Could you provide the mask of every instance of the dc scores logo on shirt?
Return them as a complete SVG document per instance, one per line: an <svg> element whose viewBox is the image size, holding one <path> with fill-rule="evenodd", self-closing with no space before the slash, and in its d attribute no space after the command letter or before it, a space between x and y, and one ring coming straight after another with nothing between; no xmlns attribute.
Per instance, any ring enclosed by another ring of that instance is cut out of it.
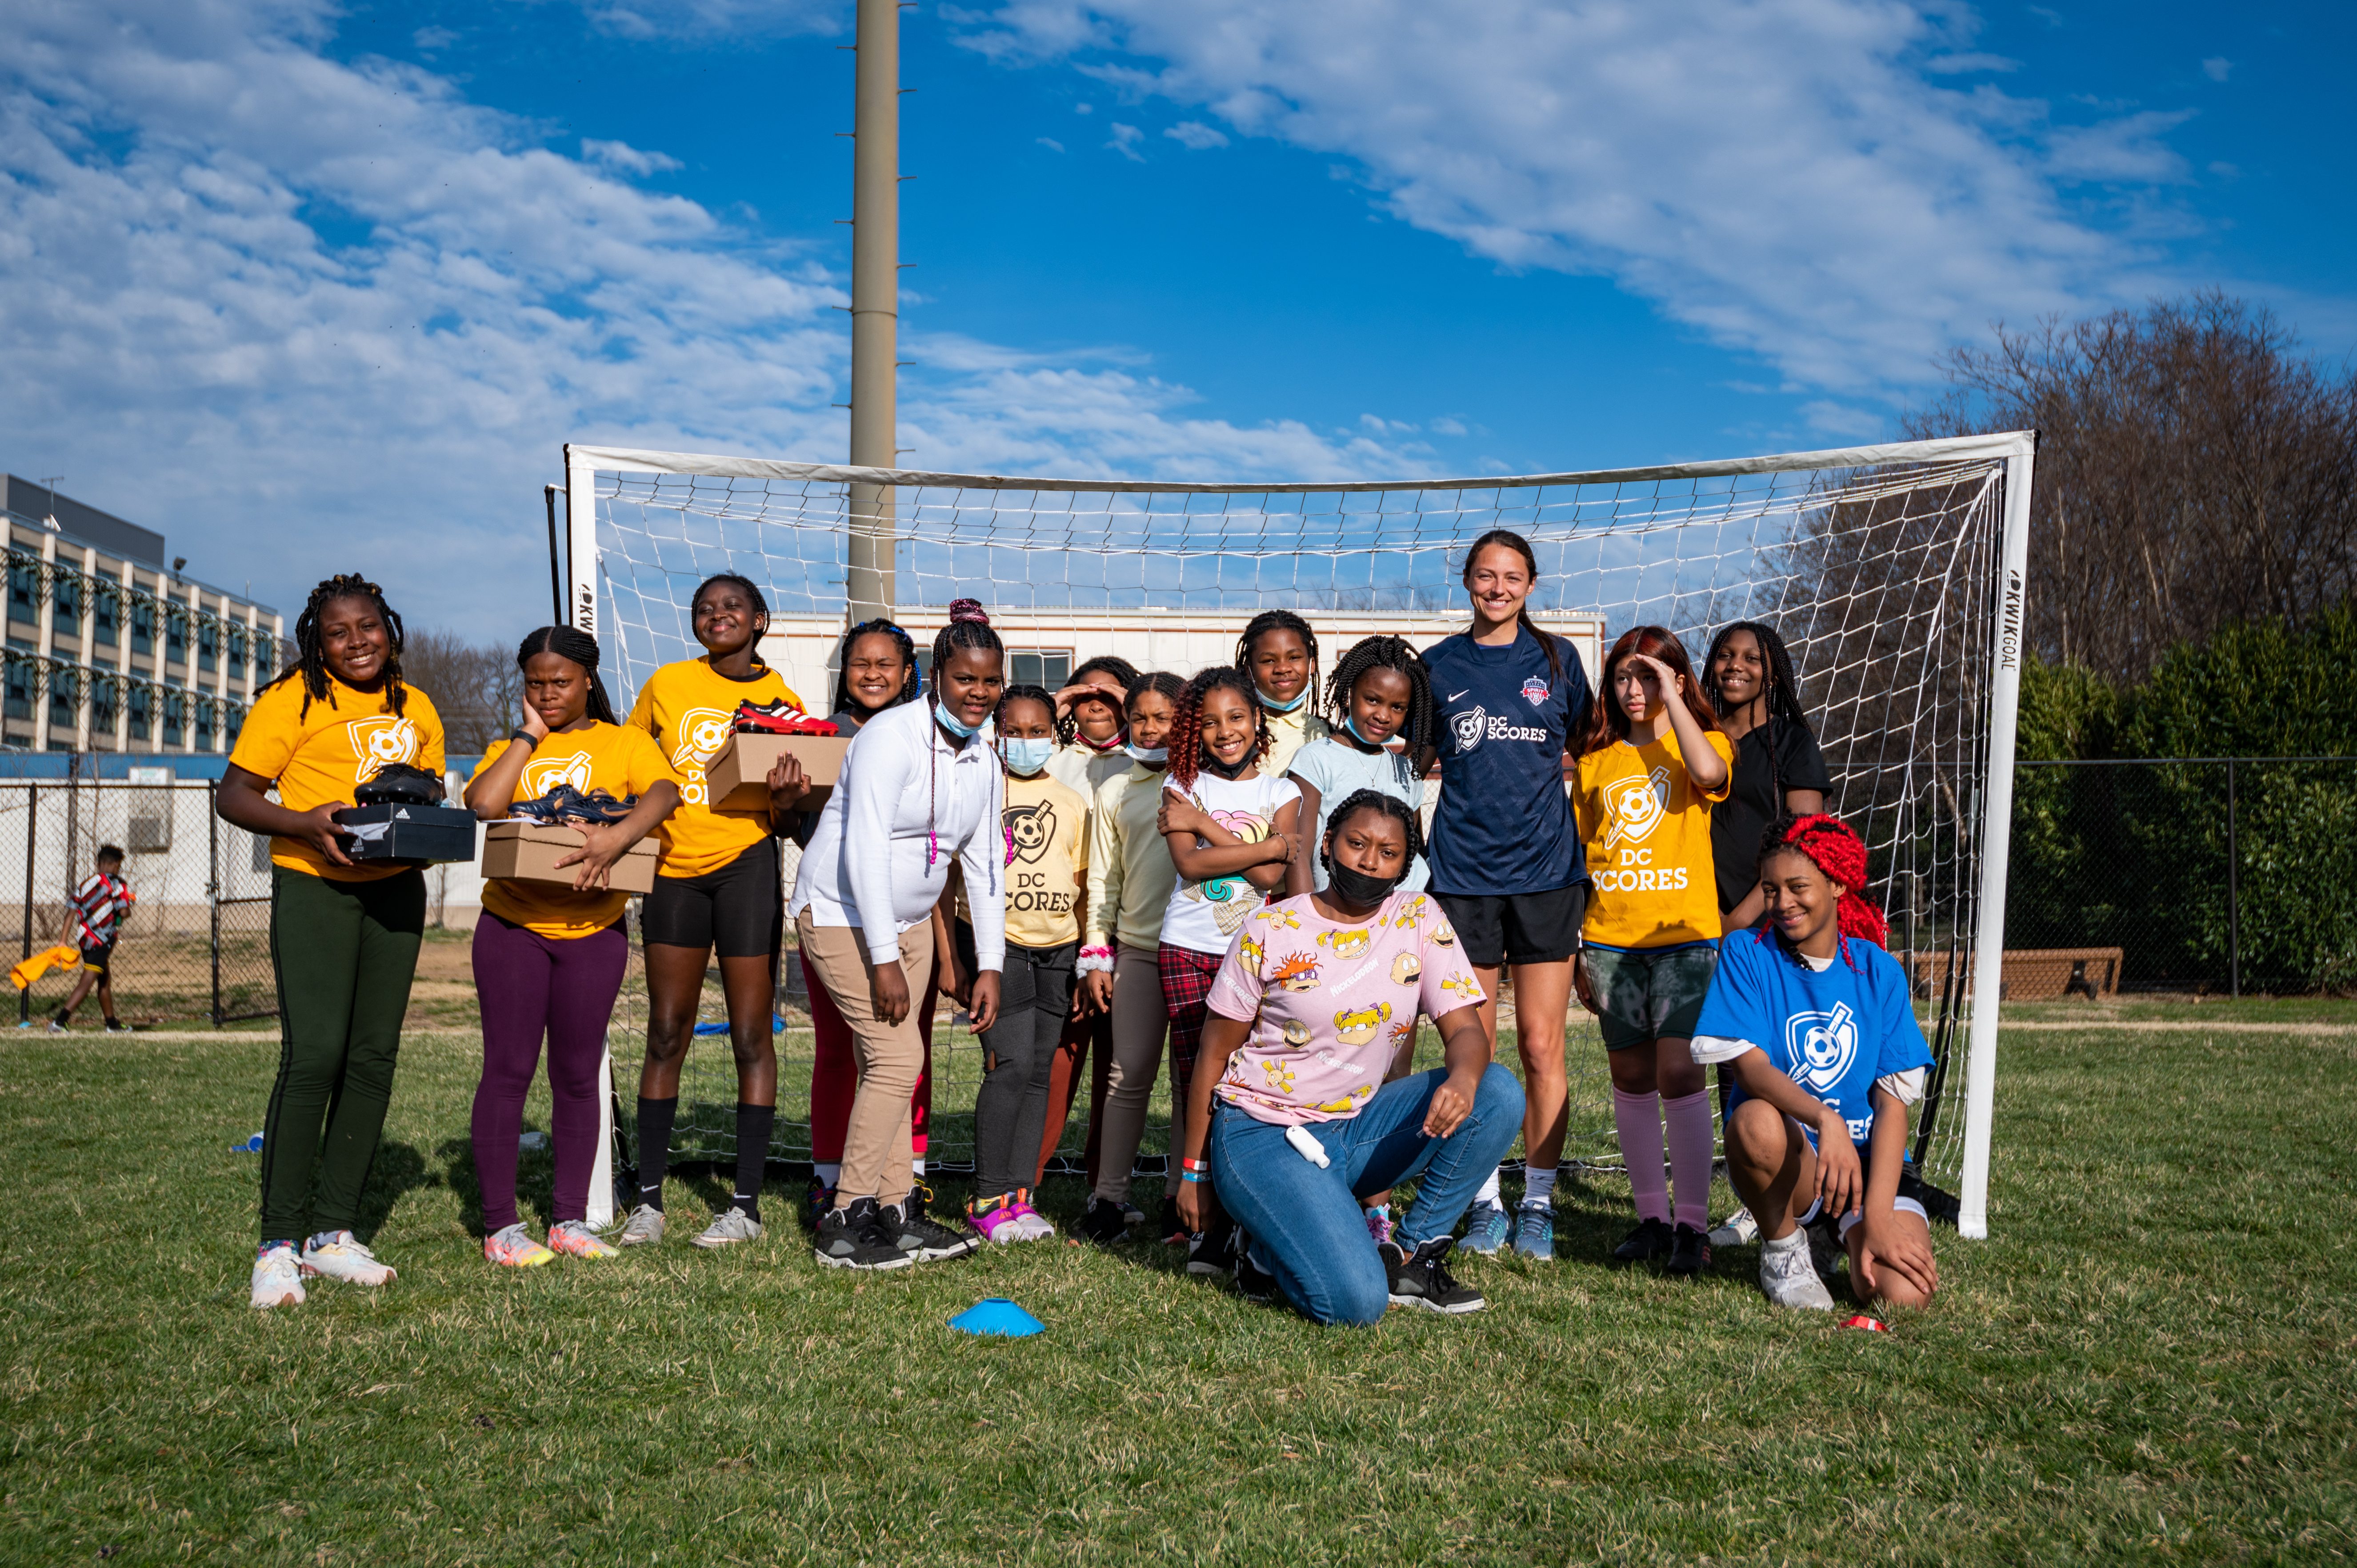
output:
<svg viewBox="0 0 2357 1568"><path fill-rule="evenodd" d="M1484 737L1487 715L1483 707L1478 705L1469 710L1452 715L1450 722L1458 750L1467 753L1477 747Z"/></svg>
<svg viewBox="0 0 2357 1568"><path fill-rule="evenodd" d="M1543 727L1514 725L1507 715L1489 715L1484 707L1478 706L1451 716L1449 722L1458 753L1470 752L1486 740L1544 743L1550 739L1548 731Z"/></svg>
<svg viewBox="0 0 2357 1568"><path fill-rule="evenodd" d="M1671 788L1667 768L1656 768L1645 778L1622 780L1606 787L1603 797L1609 822L1603 843L1604 851L1616 864L1594 874L1593 882L1599 892L1665 892L1682 890L1690 886L1690 867L1652 865L1653 850L1641 846L1666 821Z"/></svg>
<svg viewBox="0 0 2357 1568"><path fill-rule="evenodd" d="M349 732L356 759L355 784L371 781L385 768L413 763L419 753L420 740L416 725L407 718L390 714L352 720Z"/></svg>
<svg viewBox="0 0 2357 1568"><path fill-rule="evenodd" d="M1846 1003L1837 1003L1830 1012L1805 1012L1789 1016L1785 1031L1785 1045L1792 1075L1802 1086L1821 1094L1838 1086L1847 1075L1856 1059L1858 1045L1858 1028L1856 1015Z"/></svg>
<svg viewBox="0 0 2357 1568"><path fill-rule="evenodd" d="M1546 681L1533 675L1523 682L1521 691L1523 696L1533 707L1544 704L1550 694L1551 688Z"/></svg>
<svg viewBox="0 0 2357 1568"><path fill-rule="evenodd" d="M716 708L690 708L680 714L676 726L678 740L671 757L673 768L681 775L683 784L682 798L685 803L704 805L709 798L704 768L729 739L733 724L733 714Z"/></svg>
<svg viewBox="0 0 2357 1568"><path fill-rule="evenodd" d="M586 794L591 789L592 766L591 757L586 751L558 758L535 758L527 764L522 776L523 787L528 798L539 799L562 784Z"/></svg>

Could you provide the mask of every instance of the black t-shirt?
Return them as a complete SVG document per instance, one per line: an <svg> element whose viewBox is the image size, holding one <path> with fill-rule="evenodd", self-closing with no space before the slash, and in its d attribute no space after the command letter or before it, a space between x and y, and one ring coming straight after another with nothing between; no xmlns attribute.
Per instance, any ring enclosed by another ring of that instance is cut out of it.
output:
<svg viewBox="0 0 2357 1568"><path fill-rule="evenodd" d="M1757 857L1764 833L1785 809L1777 796L1768 747L1769 724L1763 723L1748 732L1737 745L1729 797L1712 810L1711 834L1720 909L1725 912L1740 904L1756 884ZM1820 750L1813 736L1803 726L1781 720L1773 722L1784 789L1830 791L1832 785Z"/></svg>

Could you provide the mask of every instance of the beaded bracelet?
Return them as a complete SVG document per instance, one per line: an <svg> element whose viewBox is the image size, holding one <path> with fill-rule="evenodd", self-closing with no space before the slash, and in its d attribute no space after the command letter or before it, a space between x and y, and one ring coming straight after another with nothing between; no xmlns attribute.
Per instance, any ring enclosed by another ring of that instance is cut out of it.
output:
<svg viewBox="0 0 2357 1568"><path fill-rule="evenodd" d="M1181 1180L1185 1183L1204 1183L1210 1179L1208 1176L1202 1173L1192 1171L1181 1171Z"/></svg>

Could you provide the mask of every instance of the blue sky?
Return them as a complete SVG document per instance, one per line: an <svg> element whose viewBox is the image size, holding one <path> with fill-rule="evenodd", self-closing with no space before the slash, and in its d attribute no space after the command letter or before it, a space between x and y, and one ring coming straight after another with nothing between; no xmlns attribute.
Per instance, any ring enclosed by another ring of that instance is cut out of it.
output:
<svg viewBox="0 0 2357 1568"><path fill-rule="evenodd" d="M904 11L904 339L903 443L914 466L1182 478L1422 475L1559 469L1828 445L1888 432L1896 411L1933 390L1941 351L2013 322L2216 285L2267 303L2335 359L2357 346L2347 263L2352 177L2337 74L2357 37L2345 6L1916 5L1853 0L1719 5L1424 0L990 0ZM836 0L502 0L333 7L316 0L4 0L18 48L0 69L0 313L14 371L0 395L0 463L167 531L198 573L293 604L357 553L428 622L504 635L514 594L541 573L537 493L567 438L827 459L842 456L850 166L849 7Z"/></svg>

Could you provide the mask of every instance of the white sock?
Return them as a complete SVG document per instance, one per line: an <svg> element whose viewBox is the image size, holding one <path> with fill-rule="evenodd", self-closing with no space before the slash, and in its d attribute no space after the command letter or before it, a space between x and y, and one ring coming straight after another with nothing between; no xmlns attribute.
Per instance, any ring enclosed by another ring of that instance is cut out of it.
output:
<svg viewBox="0 0 2357 1568"><path fill-rule="evenodd" d="M1525 1191L1523 1202L1543 1205L1550 1204L1559 1172L1556 1168L1542 1169L1525 1166Z"/></svg>
<svg viewBox="0 0 2357 1568"><path fill-rule="evenodd" d="M1501 1207L1500 1194L1500 1172L1493 1170L1478 1191L1473 1201L1477 1204L1487 1204L1492 1207Z"/></svg>
<svg viewBox="0 0 2357 1568"><path fill-rule="evenodd" d="M823 1187L832 1189L838 1186L841 1169L841 1162L814 1162L814 1175Z"/></svg>
<svg viewBox="0 0 2357 1568"><path fill-rule="evenodd" d="M1760 1245L1765 1251L1786 1252L1805 1247L1807 1243L1807 1233L1805 1228L1796 1226L1791 1233L1781 1239L1761 1239Z"/></svg>
<svg viewBox="0 0 2357 1568"><path fill-rule="evenodd" d="M919 1155L912 1158L912 1174L920 1180L926 1174L926 1162L924 1156Z"/></svg>

